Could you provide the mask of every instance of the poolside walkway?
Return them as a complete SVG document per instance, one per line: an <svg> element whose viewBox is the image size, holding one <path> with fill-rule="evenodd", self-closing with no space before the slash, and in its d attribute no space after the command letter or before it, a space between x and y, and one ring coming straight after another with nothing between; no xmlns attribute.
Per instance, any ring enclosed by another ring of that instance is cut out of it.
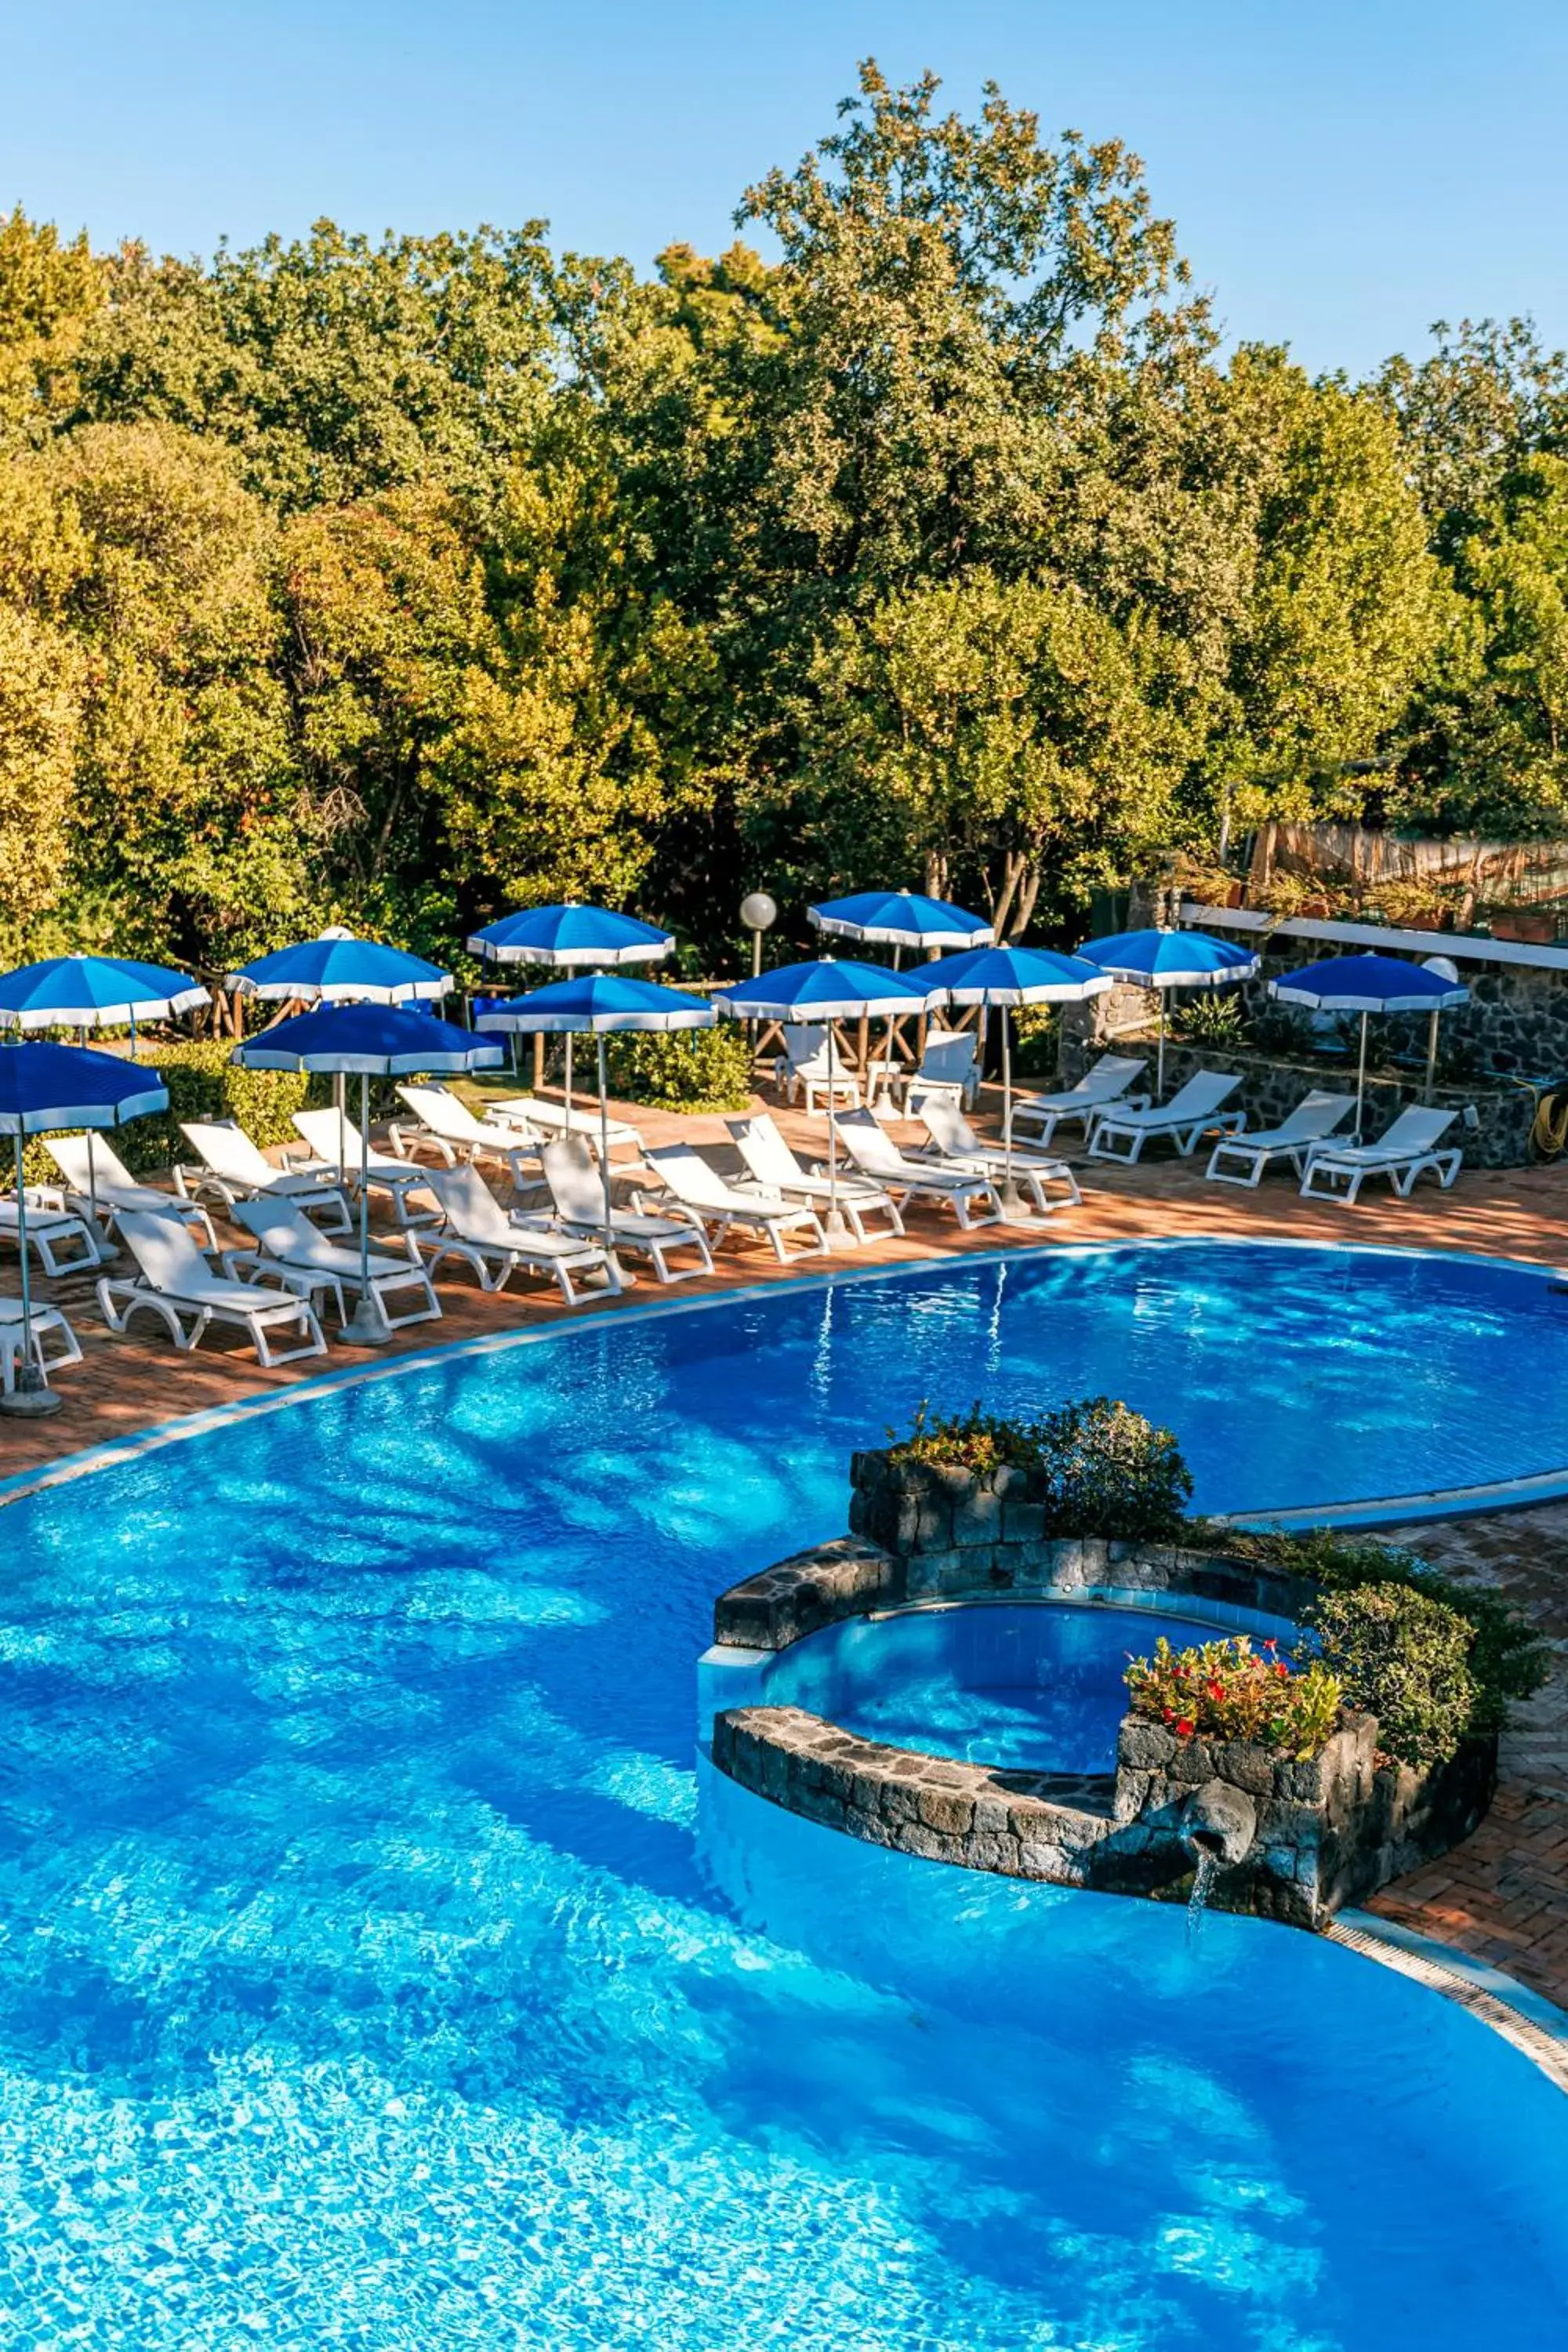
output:
<svg viewBox="0 0 1568 2352"><path fill-rule="evenodd" d="M1441 1863L1390 1887L1370 1908L1505 1969L1568 2009L1568 1504L1411 1528L1402 1537L1453 1574L1478 1577L1511 1595L1535 1620L1555 1652L1554 1675L1508 1742L1499 1798L1479 1833ZM1423 1187L1408 1204L1369 1191L1355 1212L1300 1200L1288 1181L1267 1182L1257 1193L1204 1183L1200 1164L1162 1158L1142 1168L1083 1165L1084 1207L1049 1221L960 1233L948 1213L915 1212L908 1235L831 1261L845 1269L937 1261L962 1253L1080 1241L1181 1235L1288 1236L1481 1252L1551 1264L1568 1263L1568 1167L1464 1174L1450 1195ZM0 1419L0 1477L13 1477L179 1416L276 1391L299 1381L479 1336L565 1319L554 1286L484 1296L464 1273L441 1279L442 1322L414 1327L373 1354L332 1339L327 1359L264 1371L233 1335L210 1333L195 1357L175 1356L150 1319L121 1339L104 1332L88 1279L76 1276L39 1285L39 1296L65 1309L84 1345L85 1362L58 1376L65 1409L40 1423ZM685 1298L824 1271L821 1258L780 1266L763 1247L727 1247L714 1278L684 1284L673 1296ZM729 1148L722 1121L628 1109L649 1145L678 1139ZM824 1149L823 1122L773 1108L781 1126L804 1152ZM0 1264L0 1296L16 1294L16 1259ZM620 1302L605 1299L578 1308L575 1318L616 1312ZM660 1295L650 1282L638 1282L634 1304Z"/></svg>

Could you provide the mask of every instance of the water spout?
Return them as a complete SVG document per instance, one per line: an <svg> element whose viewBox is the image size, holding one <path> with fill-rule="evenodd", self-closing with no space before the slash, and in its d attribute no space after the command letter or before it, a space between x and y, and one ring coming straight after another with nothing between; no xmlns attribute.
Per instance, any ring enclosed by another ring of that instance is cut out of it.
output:
<svg viewBox="0 0 1568 2352"><path fill-rule="evenodd" d="M1195 1866L1187 1907L1187 1930L1189 1942L1200 1933L1203 1916L1215 1877L1219 1866L1219 1857L1214 1849L1206 1843L1197 1843Z"/></svg>

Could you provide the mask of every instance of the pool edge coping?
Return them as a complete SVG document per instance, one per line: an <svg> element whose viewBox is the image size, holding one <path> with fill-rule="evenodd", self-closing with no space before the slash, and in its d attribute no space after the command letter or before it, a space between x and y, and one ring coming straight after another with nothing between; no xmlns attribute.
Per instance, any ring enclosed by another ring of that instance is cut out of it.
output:
<svg viewBox="0 0 1568 2352"><path fill-rule="evenodd" d="M848 1285L896 1280L913 1275L1009 1264L1047 1254L1026 1246L969 1252L943 1260L915 1259L742 1286L693 1297L658 1298L585 1319L511 1328L412 1349L393 1359L346 1367L291 1382L280 1389L181 1414L0 1480L0 1508L102 1470L126 1466L144 1454L321 1397L527 1346L542 1344L598 1330ZM1516 1509L1568 1497L1567 1464L1524 1478L1404 1495L1216 1515L1216 1523L1247 1528L1384 1526ZM1552 1264L1477 1251L1279 1235L1223 1234L1142 1235L1055 1244L1047 1251L1052 1258L1099 1256L1132 1249L1261 1247L1469 1264L1568 1286L1568 1271Z"/></svg>
<svg viewBox="0 0 1568 2352"><path fill-rule="evenodd" d="M1360 1908L1346 1907L1327 1930L1328 1939L1354 1954L1404 1976L1458 2005L1516 2048L1564 2095L1568 2096L1568 2011L1495 1966L1421 1931Z"/></svg>

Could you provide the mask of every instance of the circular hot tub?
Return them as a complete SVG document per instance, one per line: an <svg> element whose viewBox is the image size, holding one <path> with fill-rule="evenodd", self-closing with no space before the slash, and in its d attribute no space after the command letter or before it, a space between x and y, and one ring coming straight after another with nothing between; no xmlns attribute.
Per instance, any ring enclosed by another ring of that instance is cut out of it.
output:
<svg viewBox="0 0 1568 2352"><path fill-rule="evenodd" d="M1118 1727L1128 1706L1124 1673L1129 1658L1151 1654L1162 1634L1178 1648L1246 1631L1285 1638L1291 1628L1228 1612L1225 1622L1198 1612L1103 1602L981 1601L922 1606L850 1618L800 1639L769 1663L762 1676L762 1704L802 1708L864 1738L956 1759L1015 1769L1090 1775L1115 1770Z"/></svg>

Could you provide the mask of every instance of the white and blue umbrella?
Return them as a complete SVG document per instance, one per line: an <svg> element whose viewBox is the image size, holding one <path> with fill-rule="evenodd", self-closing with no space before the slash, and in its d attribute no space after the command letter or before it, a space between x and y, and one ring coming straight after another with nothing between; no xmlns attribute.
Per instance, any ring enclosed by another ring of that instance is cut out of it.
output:
<svg viewBox="0 0 1568 2352"><path fill-rule="evenodd" d="M520 910L481 929L467 940L469 950L483 961L500 963L531 963L565 969L610 970L666 959L674 950L674 936L633 917L589 906L568 903Z"/></svg>
<svg viewBox="0 0 1568 2352"><path fill-rule="evenodd" d="M281 1023L236 1047L231 1060L244 1067L360 1076L361 1084L361 1166L360 1202L361 1296L346 1336L358 1345L384 1345L388 1335L370 1304L368 1197L369 1084L371 1077L456 1074L500 1064L503 1049L423 1010L371 1003L330 1003Z"/></svg>
<svg viewBox="0 0 1568 2352"><path fill-rule="evenodd" d="M622 1032L670 1033L714 1026L717 1016L711 1003L689 993L620 974L589 973L557 982L531 992L497 1013L479 1016L480 1028L501 1027L524 1034L565 1035L569 1050L574 1034L593 1034L596 1040L600 1139L600 1163L605 1208L605 1243L607 1253L613 1246L613 1217L608 1128L605 1036ZM567 1127L571 1126L570 1064L567 1076Z"/></svg>
<svg viewBox="0 0 1568 2352"><path fill-rule="evenodd" d="M362 940L335 926L316 937L253 960L227 977L226 985L241 993L271 1002L366 1003L388 1005L437 999L453 987L451 976L426 960L374 940Z"/></svg>
<svg viewBox="0 0 1568 2352"><path fill-rule="evenodd" d="M1177 931L1152 928L1089 940L1077 952L1119 980L1155 992L1159 1006L1159 1035L1156 1091L1163 1096L1166 991L1179 988L1215 988L1238 984L1257 975L1261 961L1257 952L1198 931Z"/></svg>
<svg viewBox="0 0 1568 2352"><path fill-rule="evenodd" d="M931 999L924 974L919 981L879 965L824 958L777 968L716 993L715 1003L731 1018L825 1026L828 1056L829 1205L826 1230L828 1239L840 1246L848 1239L848 1227L837 1206L837 1131L833 1118L833 1083L836 1046L835 1021L868 1015L889 1017L924 1010Z"/></svg>
<svg viewBox="0 0 1568 2352"><path fill-rule="evenodd" d="M973 948L992 941L994 929L983 919L955 905L906 890L871 890L808 908L807 920L820 931L867 944L893 946L896 960L900 949L909 947L934 953L945 949Z"/></svg>
<svg viewBox="0 0 1568 2352"><path fill-rule="evenodd" d="M1269 983L1269 992L1279 1002L1341 1014L1361 1015L1356 1106L1355 1136L1359 1143L1362 1132L1369 1016L1377 1013L1435 1013L1468 1002L1469 990L1446 971L1368 951L1328 960L1290 972Z"/></svg>
<svg viewBox="0 0 1568 2352"><path fill-rule="evenodd" d="M1084 958L1026 947L989 947L948 956L929 966L921 976L922 987L937 1001L1000 1011L1004 1096L1004 1207L1010 1219L1029 1215L1028 1208L1014 1184L1012 1171L1010 1012L1018 1007L1047 1003L1084 1002L1111 988L1111 975Z"/></svg>
<svg viewBox="0 0 1568 2352"><path fill-rule="evenodd" d="M5 1410L36 1415L56 1411L58 1405L33 1359L30 1281L28 1270L24 1147L27 1136L69 1129L106 1129L167 1108L168 1092L155 1072L111 1055L51 1043L30 1041L0 1051L0 1135L10 1135L15 1142L23 1318L22 1360L14 1393L0 1402Z"/></svg>
<svg viewBox="0 0 1568 2352"><path fill-rule="evenodd" d="M0 976L0 1026L28 1030L59 1027L79 1030L125 1025L134 1034L137 1021L166 1019L209 1003L209 992L183 972L134 960L89 954L48 958Z"/></svg>

